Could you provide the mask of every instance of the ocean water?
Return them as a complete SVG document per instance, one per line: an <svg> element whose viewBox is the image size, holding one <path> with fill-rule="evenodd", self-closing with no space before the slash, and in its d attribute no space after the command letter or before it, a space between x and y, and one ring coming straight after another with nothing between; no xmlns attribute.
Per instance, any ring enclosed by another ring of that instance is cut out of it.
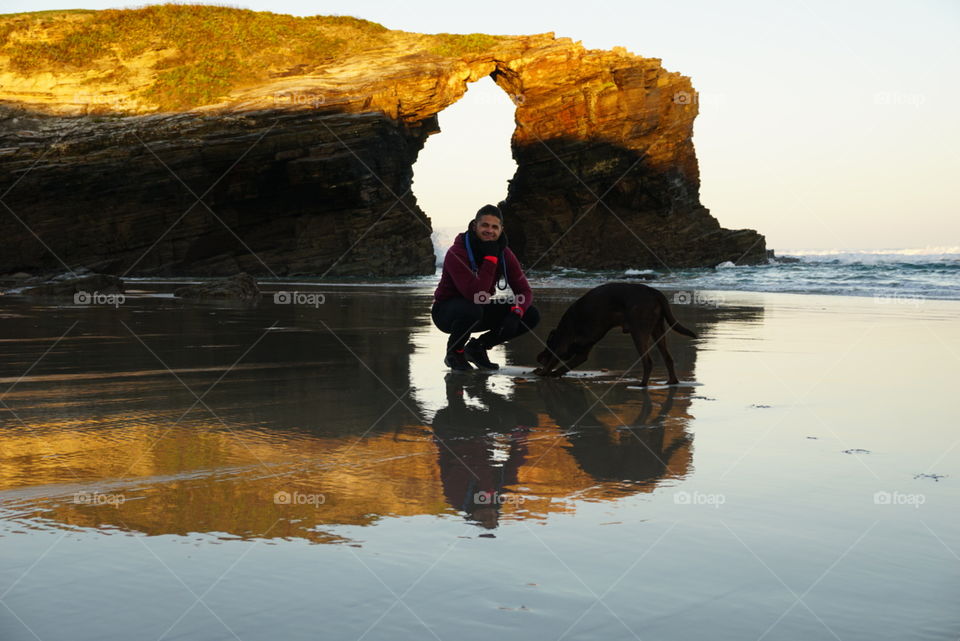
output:
<svg viewBox="0 0 960 641"><path fill-rule="evenodd" d="M720 301L722 291L785 293L871 297L879 304L920 305L929 300L960 300L960 246L927 248L868 250L833 249L829 250L785 250L777 252L778 259L767 264L750 266L725 263L712 268L671 269L588 270L559 266L527 273L532 285L553 288L577 288L590 287L614 280L641 280L659 288L677 293L674 303L699 302L710 304ZM368 283L379 285L390 283L396 286L420 287L438 282L444 249L452 240L453 234L435 237L435 248L438 257L437 272L432 275L408 279L363 279Z"/></svg>
<svg viewBox="0 0 960 641"><path fill-rule="evenodd" d="M960 300L960 247L877 250L799 250L778 254L778 259L762 265L737 265L725 263L712 268L593 270L557 266L528 272L527 276L535 293L538 288L566 291L584 291L610 281L633 281L646 283L666 292L672 304L717 306L737 292L776 293L865 297L877 305L902 305L916 307L938 300ZM440 279L441 267L439 261L434 274L411 277L341 277L323 280L307 276L279 279L261 279L261 285L288 290L299 287L336 286L343 285L362 289L388 286L400 290L434 288ZM199 282L203 279L181 278L126 278L131 287L156 287L164 284ZM7 294L17 294L20 290L13 288Z"/></svg>
<svg viewBox="0 0 960 641"><path fill-rule="evenodd" d="M712 268L666 270L637 269L594 271L558 267L535 275L534 281L549 286L579 285L635 278L651 279L651 285L680 292L677 302L698 298L707 303L717 300L718 296L708 292L731 291L835 295L871 297L879 303L920 305L929 300L960 300L960 247L880 250L807 250L778 253L779 260L763 265L750 266L725 263Z"/></svg>
<svg viewBox="0 0 960 641"><path fill-rule="evenodd" d="M725 290L814 294L830 294L873 297L879 302L919 304L928 299L960 300L960 247L929 249L907 249L872 251L826 250L785 251L779 257L789 261L757 266L735 266L728 263L711 270L687 270L664 274L660 279L663 284L676 282L690 288Z"/></svg>

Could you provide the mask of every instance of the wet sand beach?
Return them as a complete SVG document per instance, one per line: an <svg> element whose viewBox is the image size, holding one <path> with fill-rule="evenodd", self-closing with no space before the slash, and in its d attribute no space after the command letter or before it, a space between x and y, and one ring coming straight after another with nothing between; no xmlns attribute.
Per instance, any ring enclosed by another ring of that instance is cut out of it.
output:
<svg viewBox="0 0 960 641"><path fill-rule="evenodd" d="M695 341L674 333L668 340L683 386L637 390L638 356L628 336L612 331L582 367L595 375L551 381L524 376L565 307L586 290L534 288L543 322L536 332L490 354L507 372L452 374L442 365L445 337L430 323L430 286L290 284L309 297L278 303L269 291L258 306L187 303L165 296L169 283L136 283L121 305L75 305L14 296L0 297L0 630L4 641L218 639L545 639L843 639L956 639L960 631L960 522L957 518L960 441L953 404L960 353L960 302L716 291L673 306L677 318L700 335ZM653 381L663 384L666 373L656 355Z"/></svg>

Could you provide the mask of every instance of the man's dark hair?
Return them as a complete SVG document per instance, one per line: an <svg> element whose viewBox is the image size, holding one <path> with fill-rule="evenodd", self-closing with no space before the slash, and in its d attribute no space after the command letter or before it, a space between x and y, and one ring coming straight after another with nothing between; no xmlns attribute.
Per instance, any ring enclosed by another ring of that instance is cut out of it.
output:
<svg viewBox="0 0 960 641"><path fill-rule="evenodd" d="M483 216L487 215L494 216L500 219L502 225L503 221L503 214L499 207L494 205L487 204L480 208L475 216L475 220L479 220Z"/></svg>

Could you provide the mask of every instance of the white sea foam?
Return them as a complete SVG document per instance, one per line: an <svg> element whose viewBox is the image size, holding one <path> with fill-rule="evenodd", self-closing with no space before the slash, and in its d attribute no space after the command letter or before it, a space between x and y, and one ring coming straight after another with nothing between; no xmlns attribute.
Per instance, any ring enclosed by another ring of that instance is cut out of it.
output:
<svg viewBox="0 0 960 641"><path fill-rule="evenodd" d="M847 295L874 297L878 302L914 304L930 299L960 300L960 246L881 249L877 250L845 249L777 250L778 257L792 256L800 260L787 262L774 261L769 264L732 266L724 262L715 268L655 270L656 287L687 292L691 300L697 300L699 291L722 291L726 290ZM630 269L622 272L567 274L548 280L551 287L566 282L572 287L594 285L614 279L620 274L630 275L643 273L644 269Z"/></svg>
<svg viewBox="0 0 960 641"><path fill-rule="evenodd" d="M817 263L828 262L858 264L897 263L915 264L924 263L950 263L960 261L960 246L944 246L938 247L858 250L854 249L814 249L780 250L776 251L778 257L795 257L804 262Z"/></svg>

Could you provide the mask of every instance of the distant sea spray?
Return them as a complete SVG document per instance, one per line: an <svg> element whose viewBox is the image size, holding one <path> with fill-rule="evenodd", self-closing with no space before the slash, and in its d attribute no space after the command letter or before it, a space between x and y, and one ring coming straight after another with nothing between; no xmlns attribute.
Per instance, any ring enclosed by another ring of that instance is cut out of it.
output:
<svg viewBox="0 0 960 641"><path fill-rule="evenodd" d="M834 262L854 264L898 263L909 264L940 263L957 263L960 259L960 246L889 249L861 249L857 250L843 249L777 250L777 255L781 257L795 257L804 262L813 263Z"/></svg>

